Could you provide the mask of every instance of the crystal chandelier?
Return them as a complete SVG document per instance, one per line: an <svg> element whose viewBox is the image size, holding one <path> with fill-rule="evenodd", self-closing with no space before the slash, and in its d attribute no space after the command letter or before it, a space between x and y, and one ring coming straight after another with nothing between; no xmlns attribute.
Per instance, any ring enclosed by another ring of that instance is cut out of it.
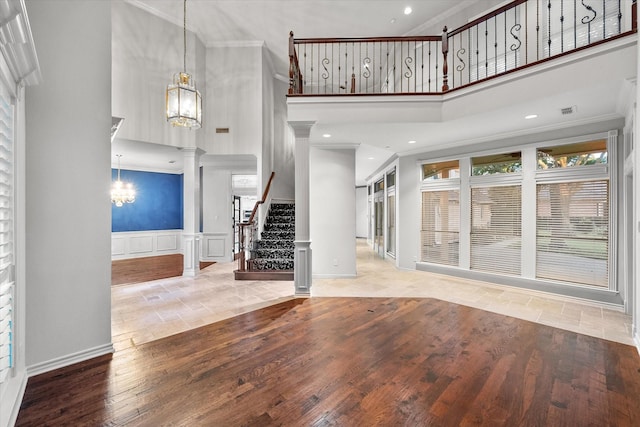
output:
<svg viewBox="0 0 640 427"><path fill-rule="evenodd" d="M200 92L195 88L195 82L190 74L186 73L186 54L187 50L186 37L186 0L184 0L184 12L183 35L184 50L183 63L183 72L174 73L173 82L167 86L166 95L166 111L167 121L175 127L186 127L196 129L201 128L202 118L202 100Z"/></svg>
<svg viewBox="0 0 640 427"><path fill-rule="evenodd" d="M121 154L117 154L118 160L118 169L117 180L113 184L111 190L111 202L115 204L117 208L118 207L122 207L124 203L133 203L135 200L135 191L132 184L128 183L124 184L120 178L120 159L122 156Z"/></svg>

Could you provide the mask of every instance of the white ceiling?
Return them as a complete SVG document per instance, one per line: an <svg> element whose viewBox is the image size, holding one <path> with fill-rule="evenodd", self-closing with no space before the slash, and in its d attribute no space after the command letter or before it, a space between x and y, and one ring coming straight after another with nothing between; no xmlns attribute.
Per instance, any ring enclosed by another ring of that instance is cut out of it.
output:
<svg viewBox="0 0 640 427"><path fill-rule="evenodd" d="M460 14L470 18L503 2L496 0L473 0L454 2L446 0L189 0L187 4L187 27L196 33L206 46L241 41L263 41L271 53L276 74L284 78L288 75L288 34L291 29L297 38L399 36L414 34L435 35L444 21L460 25ZM318 122L312 130L310 142L320 144L326 141L321 134L331 133L331 144L359 144L356 154L356 185L363 185L365 179L394 154L403 155L459 145L470 144L501 136L516 135L524 129L550 129L571 123L586 123L595 118L601 118L614 111L624 88L622 80L608 76L606 80L595 76L593 87L586 85L574 91L551 93L539 97L511 95L512 101L482 112L476 111L439 122L406 121L369 123L349 121ZM148 144L137 145L134 141L119 141L117 137L113 147L123 151L122 166L140 164L140 155L150 162L149 168L159 170L182 170L181 159L169 166L169 158L181 157L175 148ZM182 27L183 2L179 0L124 0ZM577 113L569 117L561 117L560 108L577 105ZM540 115L534 122L525 122L524 116L533 113ZM406 6L411 6L413 11L409 16L402 12Z"/></svg>

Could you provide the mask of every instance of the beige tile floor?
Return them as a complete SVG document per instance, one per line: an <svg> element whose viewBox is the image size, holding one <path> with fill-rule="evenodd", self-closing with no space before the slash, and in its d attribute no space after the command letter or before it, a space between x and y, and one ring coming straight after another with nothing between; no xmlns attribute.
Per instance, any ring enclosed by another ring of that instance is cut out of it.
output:
<svg viewBox="0 0 640 427"><path fill-rule="evenodd" d="M357 277L349 279L315 279L312 286L312 297L425 297L436 298L593 336L632 345L631 330L631 317L621 312L577 300L531 291L424 272L397 270L390 261L379 258L370 250L365 241L359 240L357 244ZM196 278L178 277L137 284L116 286L112 287L112 335L115 348L119 350L178 333L293 298L293 281L235 281L232 275L237 263L217 263L202 270Z"/></svg>

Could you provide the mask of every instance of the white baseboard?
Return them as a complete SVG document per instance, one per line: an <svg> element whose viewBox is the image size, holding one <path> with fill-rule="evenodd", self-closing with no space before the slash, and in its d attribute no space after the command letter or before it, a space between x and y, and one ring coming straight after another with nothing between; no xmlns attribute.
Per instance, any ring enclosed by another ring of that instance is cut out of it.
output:
<svg viewBox="0 0 640 427"><path fill-rule="evenodd" d="M634 340L635 345L639 355L640 355L640 332L638 331L637 330L633 338Z"/></svg>
<svg viewBox="0 0 640 427"><path fill-rule="evenodd" d="M114 353L114 348L112 343L108 343L103 345L88 349L82 351L57 358L30 366L27 367L27 372L29 378L40 374L71 365L76 363L85 361L90 359L108 354Z"/></svg>
<svg viewBox="0 0 640 427"><path fill-rule="evenodd" d="M7 391L9 396L3 394L3 402L0 402L0 407L4 407L8 401L12 401L10 410L5 412L4 409L0 412L0 426L7 427L14 426L16 422L27 385L28 378L25 371L23 371L18 379L14 378L13 380L19 382L16 388Z"/></svg>
<svg viewBox="0 0 640 427"><path fill-rule="evenodd" d="M358 274L313 274L312 277L314 279L349 279L356 278Z"/></svg>

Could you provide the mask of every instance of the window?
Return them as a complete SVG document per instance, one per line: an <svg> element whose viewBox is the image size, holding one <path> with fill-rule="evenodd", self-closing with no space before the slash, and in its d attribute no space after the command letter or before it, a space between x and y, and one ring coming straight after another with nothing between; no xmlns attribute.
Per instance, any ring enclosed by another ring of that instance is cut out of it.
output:
<svg viewBox="0 0 640 427"><path fill-rule="evenodd" d="M503 274L520 275L521 267L521 185L509 185L507 186L477 187L471 189L471 269Z"/></svg>
<svg viewBox="0 0 640 427"><path fill-rule="evenodd" d="M422 165L423 180L428 181L456 178L460 178L459 161L457 160L453 160L451 161L441 162L437 163L425 164Z"/></svg>
<svg viewBox="0 0 640 427"><path fill-rule="evenodd" d="M387 176L387 188L390 188L395 186L395 181L396 175L395 168L394 170L388 173Z"/></svg>
<svg viewBox="0 0 640 427"><path fill-rule="evenodd" d="M13 107L8 101L8 96L3 91L0 95L0 384L6 380L14 364L13 356L14 352L13 344L14 330L14 295L15 291L13 271L14 261L14 238L13 223L14 201L13 193L14 189L13 180Z"/></svg>
<svg viewBox="0 0 640 427"><path fill-rule="evenodd" d="M585 166L608 163L608 156L606 140L599 140L552 147L540 148L537 151L537 170L544 170L558 168L564 168L580 166Z"/></svg>
<svg viewBox="0 0 640 427"><path fill-rule="evenodd" d="M521 172L522 166L520 151L513 153L499 154L472 158L472 176L481 176L508 173Z"/></svg>
<svg viewBox="0 0 640 427"><path fill-rule="evenodd" d="M387 252L392 255L395 255L396 243L396 223L395 194L388 196L387 201Z"/></svg>
<svg viewBox="0 0 640 427"><path fill-rule="evenodd" d="M432 191L426 191L422 193L421 261L455 266L459 265L459 243L460 221L459 190Z"/></svg>

